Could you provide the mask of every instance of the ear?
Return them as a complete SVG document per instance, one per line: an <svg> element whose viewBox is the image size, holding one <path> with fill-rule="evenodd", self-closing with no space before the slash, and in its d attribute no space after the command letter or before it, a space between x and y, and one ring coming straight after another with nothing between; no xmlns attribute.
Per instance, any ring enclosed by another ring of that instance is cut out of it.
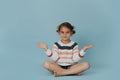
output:
<svg viewBox="0 0 120 80"><path fill-rule="evenodd" d="M72 37L73 33L73 32L70 33Z"/></svg>

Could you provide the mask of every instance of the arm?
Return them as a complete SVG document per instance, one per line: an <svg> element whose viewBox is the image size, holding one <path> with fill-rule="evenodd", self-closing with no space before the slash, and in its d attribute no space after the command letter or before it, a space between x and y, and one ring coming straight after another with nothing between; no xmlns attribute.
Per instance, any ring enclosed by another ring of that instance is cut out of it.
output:
<svg viewBox="0 0 120 80"><path fill-rule="evenodd" d="M38 45L39 47L44 49L46 54L49 56L47 57L49 57L54 61L58 60L59 56L58 58L58 49L56 45L53 45L53 47L52 51L49 49L45 43L38 43Z"/></svg>
<svg viewBox="0 0 120 80"><path fill-rule="evenodd" d="M74 52L73 57L73 61L76 62L77 62L83 58L88 48L91 48L95 46L92 44L87 46L86 46L82 49L79 51L78 45L74 47L76 48L73 49L73 54Z"/></svg>
<svg viewBox="0 0 120 80"><path fill-rule="evenodd" d="M52 50L48 49L46 52L46 53L50 59L54 60L52 61L57 61L59 58L58 53L58 49L56 45L53 45L53 49Z"/></svg>
<svg viewBox="0 0 120 80"><path fill-rule="evenodd" d="M77 62L83 58L85 53L86 53L82 48L80 51L78 46L79 45L75 46L75 48L73 50L73 61L76 62Z"/></svg>

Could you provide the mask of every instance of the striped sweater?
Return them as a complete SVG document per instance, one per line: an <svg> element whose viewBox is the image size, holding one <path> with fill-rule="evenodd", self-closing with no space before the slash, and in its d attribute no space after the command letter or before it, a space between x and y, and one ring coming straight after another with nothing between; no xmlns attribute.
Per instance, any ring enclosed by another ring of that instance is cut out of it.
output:
<svg viewBox="0 0 120 80"><path fill-rule="evenodd" d="M49 57L58 64L64 66L72 65L76 63L77 62L82 59L85 53L83 50L80 50L79 52L79 48L77 43L72 41L70 43L66 44L65 44L60 41L56 42L55 43L53 46L53 49L52 50L48 49L46 52L46 53L48 56Z"/></svg>

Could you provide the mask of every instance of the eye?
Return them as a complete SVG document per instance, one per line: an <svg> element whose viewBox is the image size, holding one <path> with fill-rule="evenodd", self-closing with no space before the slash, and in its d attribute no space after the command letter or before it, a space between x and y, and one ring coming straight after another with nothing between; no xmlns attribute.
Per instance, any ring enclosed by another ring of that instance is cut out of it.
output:
<svg viewBox="0 0 120 80"><path fill-rule="evenodd" d="M62 34L65 32L61 31Z"/></svg>
<svg viewBox="0 0 120 80"><path fill-rule="evenodd" d="M68 32L70 31L66 32L67 34L71 32Z"/></svg>

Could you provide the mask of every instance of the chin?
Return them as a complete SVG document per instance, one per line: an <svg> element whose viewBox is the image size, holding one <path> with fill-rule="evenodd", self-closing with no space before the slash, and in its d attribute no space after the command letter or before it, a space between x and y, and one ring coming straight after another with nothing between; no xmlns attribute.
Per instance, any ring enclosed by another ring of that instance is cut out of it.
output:
<svg viewBox="0 0 120 80"><path fill-rule="evenodd" d="M65 40L69 40L69 38L62 38L62 40L67 41Z"/></svg>

